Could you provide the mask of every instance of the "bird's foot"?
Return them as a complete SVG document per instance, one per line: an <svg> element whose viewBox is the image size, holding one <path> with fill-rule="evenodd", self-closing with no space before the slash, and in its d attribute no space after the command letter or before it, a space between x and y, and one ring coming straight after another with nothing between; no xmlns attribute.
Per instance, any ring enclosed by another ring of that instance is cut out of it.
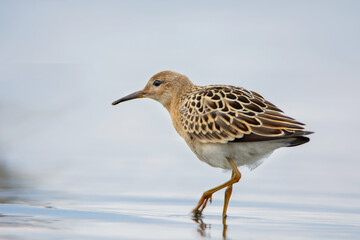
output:
<svg viewBox="0 0 360 240"><path fill-rule="evenodd" d="M201 216L202 212L205 208L208 202L208 201L212 202L212 193L204 192L203 196L202 196L197 205L192 211L192 212L194 215L194 217L198 217L197 218Z"/></svg>
<svg viewBox="0 0 360 240"><path fill-rule="evenodd" d="M193 219L197 220L202 218L202 214L199 210L195 209L193 210L192 211L193 215Z"/></svg>

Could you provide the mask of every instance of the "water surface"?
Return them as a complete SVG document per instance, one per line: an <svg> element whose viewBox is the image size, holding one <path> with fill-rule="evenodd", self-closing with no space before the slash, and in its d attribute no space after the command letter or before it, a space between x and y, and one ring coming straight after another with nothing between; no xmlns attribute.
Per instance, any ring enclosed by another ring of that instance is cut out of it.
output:
<svg viewBox="0 0 360 240"><path fill-rule="evenodd" d="M298 204L289 204L258 200L250 201L251 197L246 200L233 200L230 204L227 221L224 225L221 218L222 206L222 199L216 199L207 208L201 218L195 218L189 213L198 199L139 196L103 195L71 195L59 192L24 190L2 190L0 197L1 202L0 235L2 239L147 239L200 239L204 238L219 239L358 239L360 235L360 207L336 206L328 203L320 204L301 203L301 197ZM356 200L351 197L345 201ZM339 200L334 196L332 200Z"/></svg>

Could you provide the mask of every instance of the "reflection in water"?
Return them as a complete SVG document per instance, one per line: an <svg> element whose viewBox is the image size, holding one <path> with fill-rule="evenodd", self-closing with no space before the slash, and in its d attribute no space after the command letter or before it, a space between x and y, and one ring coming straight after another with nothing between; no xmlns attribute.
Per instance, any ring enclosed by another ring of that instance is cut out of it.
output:
<svg viewBox="0 0 360 240"><path fill-rule="evenodd" d="M194 214L192 218L192 220L198 224L197 232L198 232L200 236L205 238L210 238L211 236L210 234L211 224L206 224L203 220L203 219L202 215ZM223 228L222 235L223 239L226 240L227 238L227 229L228 227L226 223L226 218L223 218L222 221Z"/></svg>
<svg viewBox="0 0 360 240"><path fill-rule="evenodd" d="M197 231L201 237L208 237L208 238L210 237L210 233L209 228L210 230L211 226L212 225L204 223L202 219L203 218L200 218L196 216L194 216L193 219L193 221L197 223L198 225Z"/></svg>
<svg viewBox="0 0 360 240"><path fill-rule="evenodd" d="M223 218L222 225L223 223L223 234L222 232L223 239L226 239L227 229L228 227L226 223L226 218L227 217Z"/></svg>

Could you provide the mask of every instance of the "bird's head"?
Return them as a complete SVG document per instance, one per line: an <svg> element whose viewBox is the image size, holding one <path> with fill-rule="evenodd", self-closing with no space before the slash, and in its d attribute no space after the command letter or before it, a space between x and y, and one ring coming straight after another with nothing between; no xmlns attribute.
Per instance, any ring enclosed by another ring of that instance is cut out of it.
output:
<svg viewBox="0 0 360 240"><path fill-rule="evenodd" d="M191 82L186 76L176 72L170 71L164 71L156 74L152 77L150 79L143 90L137 91L122 98L112 103L112 106L122 102L134 99L141 98L150 98L155 100L159 102L164 106L169 109L171 102L173 98L178 97L178 94L193 84Z"/></svg>

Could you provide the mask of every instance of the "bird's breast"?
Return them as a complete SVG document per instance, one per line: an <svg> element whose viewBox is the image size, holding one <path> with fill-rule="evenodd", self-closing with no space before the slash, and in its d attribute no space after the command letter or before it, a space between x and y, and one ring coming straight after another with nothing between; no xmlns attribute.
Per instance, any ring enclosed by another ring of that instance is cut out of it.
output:
<svg viewBox="0 0 360 240"><path fill-rule="evenodd" d="M237 166L246 166L252 170L262 163L263 159L271 154L274 150L278 148L287 146L289 143L282 140L276 140L257 142L239 142L217 143L203 143L196 141L192 140L188 140L187 143L190 148L200 160L214 167L225 169L231 169L231 167L226 159L226 158L230 158L234 161Z"/></svg>

